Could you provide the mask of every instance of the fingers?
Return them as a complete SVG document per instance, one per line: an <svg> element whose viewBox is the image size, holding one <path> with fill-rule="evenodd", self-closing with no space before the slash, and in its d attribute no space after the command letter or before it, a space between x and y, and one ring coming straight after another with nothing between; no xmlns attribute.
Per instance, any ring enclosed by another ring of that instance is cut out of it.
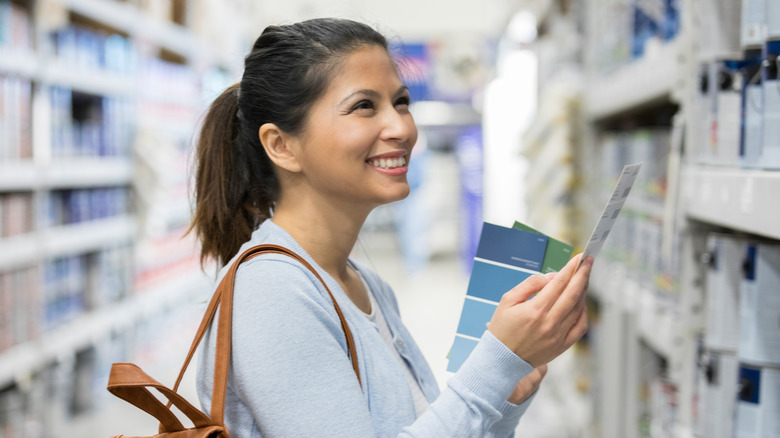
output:
<svg viewBox="0 0 780 438"><path fill-rule="evenodd" d="M532 275L520 283L508 292L503 295L499 306L503 305L510 306L526 301L545 287L550 282L549 278L543 275Z"/></svg>
<svg viewBox="0 0 780 438"><path fill-rule="evenodd" d="M587 309L583 307L583 308L580 312L576 321L567 334L564 343L567 348L575 343L586 333L588 328L588 324Z"/></svg>
<svg viewBox="0 0 780 438"><path fill-rule="evenodd" d="M564 319L577 308L584 306L584 296L586 292L592 265L593 257L588 257L574 274L565 286L562 292L552 306L550 310L550 315L560 320Z"/></svg>
<svg viewBox="0 0 780 438"><path fill-rule="evenodd" d="M543 306L544 311L550 310L563 292L570 281L575 268L579 263L582 253L569 260L569 261L554 277L543 290L539 294L537 298L539 300L538 304Z"/></svg>

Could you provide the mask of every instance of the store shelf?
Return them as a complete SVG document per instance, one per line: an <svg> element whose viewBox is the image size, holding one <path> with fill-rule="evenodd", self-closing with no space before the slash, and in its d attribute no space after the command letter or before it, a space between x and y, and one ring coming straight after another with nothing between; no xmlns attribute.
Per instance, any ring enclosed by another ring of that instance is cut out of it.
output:
<svg viewBox="0 0 780 438"><path fill-rule="evenodd" d="M0 240L0 269L9 269L27 266L46 258L54 258L70 254L83 253L106 247L116 243L127 242L135 236L135 222L131 216L121 216L113 218L85 222L77 224L56 227L29 234L7 238Z"/></svg>
<svg viewBox="0 0 780 438"><path fill-rule="evenodd" d="M11 74L29 77L33 77L37 74L39 65L35 54L28 51L13 50L6 48L0 48L0 74Z"/></svg>
<svg viewBox="0 0 780 438"><path fill-rule="evenodd" d="M72 67L53 64L45 68L40 76L40 80L49 84L71 89L89 94L105 96L132 96L138 91L133 77L105 71L93 70L76 70Z"/></svg>
<svg viewBox="0 0 780 438"><path fill-rule="evenodd" d="M74 355L77 351L90 345L113 331L120 330L134 323L150 311L200 296L211 287L212 282L198 269L160 286L108 307L88 313L51 333L46 334L40 338L17 346L0 355L0 388L17 380L25 380L30 374L52 362Z"/></svg>
<svg viewBox="0 0 780 438"><path fill-rule="evenodd" d="M696 166L684 166L682 174L682 196L685 213L688 217L699 221L771 238L780 239L780 210L775 202L769 201L776 198L780 190L780 172Z"/></svg>
<svg viewBox="0 0 780 438"><path fill-rule="evenodd" d="M609 118L627 111L632 111L670 99L676 85L678 77L678 44L675 40L659 47L656 51L648 52L646 56L594 80L585 90L585 112L589 118L596 120Z"/></svg>
<svg viewBox="0 0 780 438"><path fill-rule="evenodd" d="M186 28L174 23L162 21L149 16L130 4L108 0L57 0L61 5L78 14L97 21L140 40L171 51L190 59L201 58L215 60L223 64L227 61L220 51L209 48L199 38Z"/></svg>
<svg viewBox="0 0 780 438"><path fill-rule="evenodd" d="M37 166L31 161L23 161L15 163L6 163L0 164L0 192L19 191L25 191L43 188L78 188L125 185L129 184L132 179L132 164L129 159L108 157L95 157L93 158L72 158L64 159L56 158L54 163L47 166Z"/></svg>
<svg viewBox="0 0 780 438"><path fill-rule="evenodd" d="M638 337L650 348L658 354L667 359L676 357L680 346L683 332L679 318L674 312L674 307L663 302L665 298L654 291L644 287L635 280L635 275L625 267L624 263L599 260L594 268L590 281L589 295L604 304L620 312L631 315L631 320L635 322Z"/></svg>

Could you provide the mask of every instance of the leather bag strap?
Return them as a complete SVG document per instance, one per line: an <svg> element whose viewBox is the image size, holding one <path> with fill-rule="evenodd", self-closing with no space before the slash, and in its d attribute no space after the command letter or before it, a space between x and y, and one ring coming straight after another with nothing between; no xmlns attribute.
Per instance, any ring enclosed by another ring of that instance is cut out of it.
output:
<svg viewBox="0 0 780 438"><path fill-rule="evenodd" d="M130 363L114 363L111 369L107 388L111 393L145 411L160 421L161 427L160 432L175 432L184 430L185 428L175 415L147 389L152 387L161 393L172 403L185 415L192 421L195 427L206 427L212 424L210 419L202 412L177 393L161 384L141 370L137 365Z"/></svg>
<svg viewBox="0 0 780 438"><path fill-rule="evenodd" d="M218 307L220 310L217 322L217 341L215 361L214 381L210 416L212 420L219 424L223 423L229 364L231 352L232 309L235 276L240 264L264 253L274 253L286 255L296 260L312 272L325 288L333 304L340 321L345 337L354 372L361 387L359 368L354 339L341 309L327 285L314 268L302 257L290 249L277 245L266 244L254 246L243 252L232 265L221 281L213 295L173 388L173 392L177 391L186 370L209 325L214 318Z"/></svg>

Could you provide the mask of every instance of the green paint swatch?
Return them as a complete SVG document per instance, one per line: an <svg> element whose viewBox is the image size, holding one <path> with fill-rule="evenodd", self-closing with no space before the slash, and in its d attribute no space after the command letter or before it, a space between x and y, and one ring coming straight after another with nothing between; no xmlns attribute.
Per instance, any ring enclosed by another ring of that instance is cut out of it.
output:
<svg viewBox="0 0 780 438"><path fill-rule="evenodd" d="M573 247L561 241L548 237L548 242L544 258L542 264L541 273L556 272L563 268L573 255ZM515 221L513 228L544 235L537 230L522 223Z"/></svg>

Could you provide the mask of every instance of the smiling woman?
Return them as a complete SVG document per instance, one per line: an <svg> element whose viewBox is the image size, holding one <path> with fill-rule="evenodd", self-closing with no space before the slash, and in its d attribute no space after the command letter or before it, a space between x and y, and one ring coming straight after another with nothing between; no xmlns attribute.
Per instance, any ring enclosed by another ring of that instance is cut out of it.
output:
<svg viewBox="0 0 780 438"><path fill-rule="evenodd" d="M262 243L287 247L313 266L325 283L320 283L300 262L277 254L264 254L240 265L235 278L232 340L224 420L233 437L335 436L509 437L546 371L546 363L571 346L586 330L584 292L591 264L573 273L577 257L553 279L535 275L507 293L478 346L441 393L426 360L401 321L393 291L373 271L348 258L366 217L375 207L402 199L410 193L406 175L418 132L409 109L409 92L399 77L384 37L369 26L349 20L319 19L265 29L246 58L242 81L228 89L212 104L200 132L197 154L195 218L191 228L202 241L202 259L214 258L222 267L220 279L242 251ZM208 330L199 356L198 391L204 411L210 411L215 370L216 327ZM328 292L330 288L354 337L354 349L350 348ZM357 377L350 358L359 364Z"/></svg>

